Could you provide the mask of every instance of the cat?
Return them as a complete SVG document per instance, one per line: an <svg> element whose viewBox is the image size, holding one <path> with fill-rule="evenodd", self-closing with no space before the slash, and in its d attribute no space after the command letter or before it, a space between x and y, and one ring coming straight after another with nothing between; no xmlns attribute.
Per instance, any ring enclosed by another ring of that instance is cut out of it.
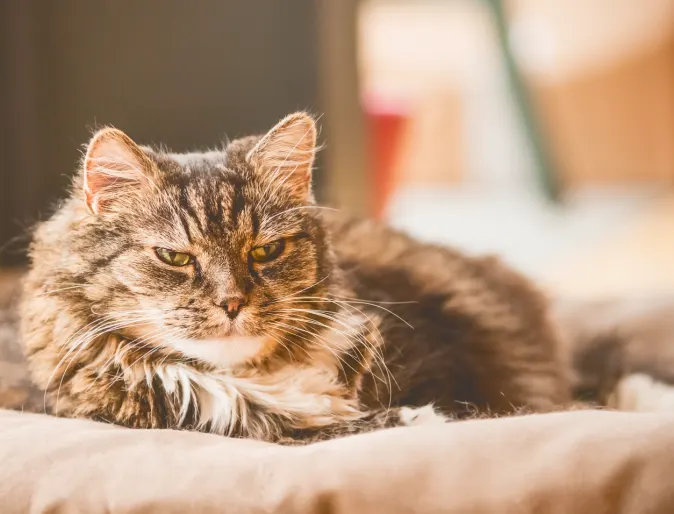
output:
<svg viewBox="0 0 674 514"><path fill-rule="evenodd" d="M220 150L179 154L138 145L119 129L103 128L91 138L69 195L50 218L37 226L30 249L31 268L24 282L20 311L22 335L34 379L56 414L104 421L130 427L190 429L277 442L306 442L391 426L439 423L480 413L500 415L523 411L545 412L567 404L571 390L561 361L558 336L549 319L546 299L523 277L492 257L467 257L452 249L419 242L376 221L357 219L316 204L310 184L317 147L317 123L308 113L289 114L264 135L233 140Z"/></svg>

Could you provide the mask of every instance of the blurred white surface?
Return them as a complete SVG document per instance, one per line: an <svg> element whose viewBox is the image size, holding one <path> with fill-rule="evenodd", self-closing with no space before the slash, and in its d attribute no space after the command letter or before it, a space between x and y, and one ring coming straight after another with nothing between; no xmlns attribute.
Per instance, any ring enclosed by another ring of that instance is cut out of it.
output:
<svg viewBox="0 0 674 514"><path fill-rule="evenodd" d="M488 191L466 187L452 190L413 189L407 188L396 192L389 206L388 219L392 224L423 240L451 245L473 254L497 253L512 265L534 278L545 280L548 274L579 253L592 248L597 242L614 234L649 207L659 194L649 188L611 189L585 189L566 199L563 205L553 205L545 202L539 195L519 189Z"/></svg>

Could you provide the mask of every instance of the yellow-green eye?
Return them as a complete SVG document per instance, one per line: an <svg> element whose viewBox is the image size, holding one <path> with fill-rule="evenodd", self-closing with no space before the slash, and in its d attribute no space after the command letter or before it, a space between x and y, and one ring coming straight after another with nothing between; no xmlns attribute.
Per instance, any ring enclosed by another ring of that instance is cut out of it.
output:
<svg viewBox="0 0 674 514"><path fill-rule="evenodd" d="M185 266L193 262L193 257L187 253L177 252L163 248L155 248L155 252L158 258L163 262L169 265L179 267Z"/></svg>
<svg viewBox="0 0 674 514"><path fill-rule="evenodd" d="M256 247L251 250L250 254L253 260L257 262L268 262L279 256L282 252L285 246L285 241L281 238L280 240Z"/></svg>

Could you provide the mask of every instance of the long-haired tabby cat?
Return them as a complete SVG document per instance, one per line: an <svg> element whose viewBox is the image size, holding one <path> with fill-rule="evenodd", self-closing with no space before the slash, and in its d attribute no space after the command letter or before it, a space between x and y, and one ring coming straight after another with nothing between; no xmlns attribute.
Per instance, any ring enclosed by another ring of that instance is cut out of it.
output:
<svg viewBox="0 0 674 514"><path fill-rule="evenodd" d="M290 114L265 135L236 140L216 152L177 154L139 146L118 129L106 128L92 136L70 195L51 218L38 226L30 252L32 266L24 287L22 330L33 375L57 414L102 420L127 426L184 428L273 441L312 440L386 426L444 421L443 414L458 417L477 411L508 413L524 408L545 411L568 401L569 388L559 361L556 335L548 321L546 303L525 279L492 258L470 258L447 248L423 244L375 222L352 219L315 205L311 190L311 172L316 150L316 126L309 114Z"/></svg>

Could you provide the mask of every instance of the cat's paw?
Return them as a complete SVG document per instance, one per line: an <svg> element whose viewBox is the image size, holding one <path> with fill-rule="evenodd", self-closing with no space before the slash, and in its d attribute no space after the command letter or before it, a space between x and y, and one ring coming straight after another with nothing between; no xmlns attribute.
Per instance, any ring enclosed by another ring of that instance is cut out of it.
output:
<svg viewBox="0 0 674 514"><path fill-rule="evenodd" d="M444 424L451 420L435 410L432 405L425 405L427 406L417 408L409 407L401 407L399 411L399 416L400 424L404 426L413 426L435 424Z"/></svg>
<svg viewBox="0 0 674 514"><path fill-rule="evenodd" d="M609 399L608 406L614 409L628 411L654 412L659 411L674 412L674 386L656 380L648 375L642 374L632 374L622 379L619 383Z"/></svg>

